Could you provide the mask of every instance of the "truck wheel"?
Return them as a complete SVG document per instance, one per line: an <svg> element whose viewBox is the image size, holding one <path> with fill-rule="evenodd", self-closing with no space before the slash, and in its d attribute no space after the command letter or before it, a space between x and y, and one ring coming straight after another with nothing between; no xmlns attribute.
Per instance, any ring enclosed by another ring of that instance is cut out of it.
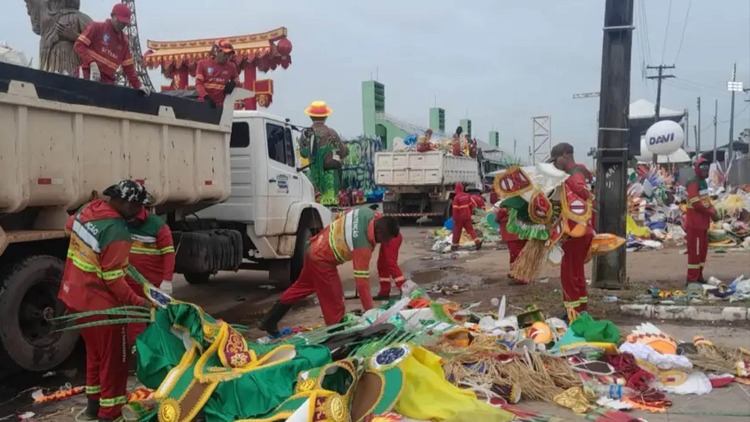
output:
<svg viewBox="0 0 750 422"><path fill-rule="evenodd" d="M311 223L305 221L305 224L299 226L297 234L297 240L295 246L295 251L291 261L291 267L289 283L284 288L288 287L295 282L301 273L304 262L306 249L306 245L313 235L313 228L309 226Z"/></svg>
<svg viewBox="0 0 750 422"><path fill-rule="evenodd" d="M15 369L19 368L30 371L46 371L63 363L71 354L78 340L78 331L55 332L57 328L50 319L65 313L65 305L57 299L65 262L53 256L39 255L26 258L0 275L0 350L0 367Z"/></svg>
<svg viewBox="0 0 750 422"><path fill-rule="evenodd" d="M204 272L202 273L184 273L183 275L186 281L190 284L202 284L207 283L212 273Z"/></svg>

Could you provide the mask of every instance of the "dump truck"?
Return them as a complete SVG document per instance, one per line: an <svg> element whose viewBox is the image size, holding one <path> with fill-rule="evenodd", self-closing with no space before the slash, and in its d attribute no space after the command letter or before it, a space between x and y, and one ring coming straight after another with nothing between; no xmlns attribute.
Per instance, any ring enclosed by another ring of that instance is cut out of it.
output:
<svg viewBox="0 0 750 422"><path fill-rule="evenodd" d="M271 279L283 287L295 279L302 266L305 240L330 222L330 212L316 203L311 182L298 169L289 121L262 112L234 111L230 108L211 109L205 103L159 94L143 97L136 90L92 82L0 62L0 199L0 376L21 370L46 371L60 364L71 354L79 337L76 331L58 331L52 320L66 311L57 297L69 241L63 227L71 214L116 181L129 177L143 184L154 197L155 212L164 217L172 230L176 249L176 271L193 283L206 282L212 274L246 268L269 270ZM252 94L239 87L227 99L227 105Z"/></svg>
<svg viewBox="0 0 750 422"><path fill-rule="evenodd" d="M439 224L451 217L453 192L456 183L463 183L468 190L481 192L482 182L479 163L477 159L464 156L455 156L439 151L424 152L404 151L379 152L375 154L375 167L376 185L386 189L383 198L383 213L387 215L403 218L411 218L430 217Z"/></svg>

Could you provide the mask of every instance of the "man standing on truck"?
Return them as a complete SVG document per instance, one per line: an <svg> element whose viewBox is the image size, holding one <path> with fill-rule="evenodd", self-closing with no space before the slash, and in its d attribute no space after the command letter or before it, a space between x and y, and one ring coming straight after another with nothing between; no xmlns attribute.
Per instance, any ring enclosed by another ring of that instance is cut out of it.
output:
<svg viewBox="0 0 750 422"><path fill-rule="evenodd" d="M108 199L95 199L71 217L65 227L71 236L59 297L71 313L100 311L127 305L132 306L151 307L150 302L136 294L125 280L125 270L128 264L131 237L126 220L133 219L148 201L148 194L143 186L132 180L123 180L102 192ZM126 386L129 369L125 325L103 325L81 329L86 351L86 389L88 403L81 416L82 420L112 421L120 417L122 405L126 403ZM106 317L93 317L81 323L106 319Z"/></svg>
<svg viewBox="0 0 750 422"><path fill-rule="evenodd" d="M279 335L278 323L291 308L293 304L314 293L317 295L326 325L331 325L341 322L345 314L344 290L336 267L348 261L353 261L355 285L365 311L373 308L373 301L369 281L369 265L375 245L386 243L399 236L399 225L397 219L390 217L382 217L369 207L364 206L352 209L342 214L308 242L303 269L294 284L286 290L258 325L260 329L272 335Z"/></svg>
<svg viewBox="0 0 750 422"><path fill-rule="evenodd" d="M129 263L145 278L153 285L168 295L172 295L172 281L175 263L175 252L171 230L161 217L152 213L144 206L135 218L127 222L131 237L131 246L129 258ZM135 345L135 340L146 328L146 324L138 323L136 324L128 324L127 331L128 343L131 347ZM145 299L146 295L143 286L126 274L126 281L135 292Z"/></svg>
<svg viewBox="0 0 750 422"><path fill-rule="evenodd" d="M150 94L148 87L144 86L136 73L128 39L124 32L125 28L131 25L132 12L128 6L122 3L118 3L112 9L111 18L103 22L95 22L90 24L78 38L74 44L74 48L81 59L82 63L81 67L84 78L110 85L115 84L117 71L121 66L128 81L133 88L141 91L146 95Z"/></svg>
<svg viewBox="0 0 750 422"><path fill-rule="evenodd" d="M718 217L715 209L708 194L708 186L706 180L709 174L710 164L705 158L699 157L694 164L694 175L686 184L688 198L685 221L688 262L687 283L705 283L703 272L706 260L708 248L708 231L712 221L717 221Z"/></svg>
<svg viewBox="0 0 750 422"><path fill-rule="evenodd" d="M561 284L564 306L568 313L568 318L572 322L579 313L587 310L587 286L585 272L585 264L594 236L593 223L589 220L585 234L579 237L568 236L562 244L563 255L561 265ZM574 147L568 143L559 143L552 148L549 162L553 163L556 168L566 172L569 176L565 181L565 188L584 201L589 201L592 196L588 186L591 180L591 174L584 166L576 163L574 157Z"/></svg>
<svg viewBox="0 0 750 422"><path fill-rule="evenodd" d="M458 250L462 234L464 230L470 235L475 244L477 250L480 250L482 246L482 240L478 236L473 227L472 219L474 204L469 194L464 191L463 183L455 183L452 211L453 222L452 237L452 250Z"/></svg>
<svg viewBox="0 0 750 422"><path fill-rule="evenodd" d="M210 58L204 59L198 62L195 77L195 85L199 101L205 101L212 108L223 105L227 95L231 94L235 87L240 84L238 68L234 62L230 61L235 54L232 44L225 40L218 40L213 47L214 56Z"/></svg>

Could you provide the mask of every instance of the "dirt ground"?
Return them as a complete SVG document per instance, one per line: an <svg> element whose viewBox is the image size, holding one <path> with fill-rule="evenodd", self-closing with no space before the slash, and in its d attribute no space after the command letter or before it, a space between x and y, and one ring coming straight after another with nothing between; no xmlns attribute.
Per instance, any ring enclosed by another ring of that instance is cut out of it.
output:
<svg viewBox="0 0 750 422"><path fill-rule="evenodd" d="M441 297L461 303L482 302L481 309L491 308L490 299L505 296L511 312L534 304L551 316L563 315L558 269L546 267L539 282L530 286L510 286L506 275L508 271L508 252L499 245L489 245L480 252L470 252L460 259L432 252L434 227L403 227L404 241L400 255L400 262L405 272L412 275L414 281L428 289L433 285L457 286L467 290L450 296L430 292L433 298ZM221 273L204 285L188 285L181 276L175 280L175 297L202 305L210 313L233 323L251 325L274 303L280 292L268 283L267 273L244 271L237 273ZM602 290L591 288L589 294L591 311L596 317L614 320L626 334L638 321L620 316L618 303L602 303L601 296L617 296L620 301L627 301L651 286L663 289L684 289L686 256L681 248L671 248L663 250L627 253L628 283L620 290ZM83 369L80 353L53 374L45 378L25 375L4 381L0 387L0 422L18 420L17 415L27 411L33 412L37 421L73 421L73 414L82 407L83 397L78 397L54 404L41 406L30 405L30 391L41 386L54 388L68 382L81 385ZM673 413L662 415L637 415L651 421L720 421L731 420L716 413L729 412L750 414L750 393L736 384L703 397L690 396L674 397ZM665 331L685 341L700 333L719 343L750 347L750 326L746 323L689 324L654 321ZM742 274L750 275L750 253L728 251L724 253L709 253L706 275L729 281ZM312 297L292 310L282 322L283 326L312 326L323 324L319 308ZM559 416L566 420L579 420L569 411L543 403L523 402L521 407ZM342 265L340 273L346 289L352 290L353 280L351 265ZM346 304L349 310L360 308L359 299L349 299ZM373 289L377 288L376 268L373 261L371 282ZM714 412L710 417L694 412ZM252 336L259 337L263 334L254 329ZM590 278L590 264L586 274Z"/></svg>

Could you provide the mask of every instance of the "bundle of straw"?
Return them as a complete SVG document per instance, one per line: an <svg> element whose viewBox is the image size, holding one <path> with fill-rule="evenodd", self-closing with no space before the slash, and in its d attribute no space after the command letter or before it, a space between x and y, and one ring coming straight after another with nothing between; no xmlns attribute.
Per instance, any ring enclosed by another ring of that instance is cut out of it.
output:
<svg viewBox="0 0 750 422"><path fill-rule="evenodd" d="M528 239L518 258L512 265L510 274L515 278L521 280L537 280L547 256L546 242L541 240Z"/></svg>
<svg viewBox="0 0 750 422"><path fill-rule="evenodd" d="M708 343L703 343L695 345L699 353L686 354L695 367L708 371L736 373L737 369L737 363L745 359L750 359L750 351L740 348L734 348Z"/></svg>

